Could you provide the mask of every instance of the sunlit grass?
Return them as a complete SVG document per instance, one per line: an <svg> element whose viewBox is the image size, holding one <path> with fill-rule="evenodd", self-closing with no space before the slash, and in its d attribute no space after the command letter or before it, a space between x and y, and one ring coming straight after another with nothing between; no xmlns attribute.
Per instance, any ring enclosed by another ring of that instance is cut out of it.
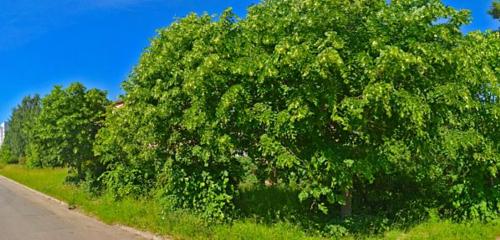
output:
<svg viewBox="0 0 500 240"><path fill-rule="evenodd" d="M434 239L438 240L443 239L469 240L490 239L495 240L496 236L500 236L500 221L499 220L489 223L474 222L470 223L464 223L460 224L447 221L430 222L421 224L409 230L408 232L404 233L400 231L393 231L385 234L385 239L404 240L430 240Z"/></svg>
<svg viewBox="0 0 500 240"><path fill-rule="evenodd" d="M273 240L288 239L320 239L318 238L309 238L298 228L286 224L264 225L247 220L237 221L233 224L212 224L191 213L184 211L166 211L159 202L146 199L125 199L117 202L107 195L95 197L78 187L64 184L67 173L66 169L28 169L22 166L8 165L0 169L0 174L32 188L75 206L82 211L99 219L109 224L122 224L158 234L171 236L177 239L265 239Z"/></svg>

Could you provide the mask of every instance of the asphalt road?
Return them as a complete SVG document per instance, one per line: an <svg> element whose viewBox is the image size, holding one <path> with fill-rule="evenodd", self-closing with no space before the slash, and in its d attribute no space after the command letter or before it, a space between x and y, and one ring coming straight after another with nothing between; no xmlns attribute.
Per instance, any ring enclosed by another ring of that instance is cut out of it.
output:
<svg viewBox="0 0 500 240"><path fill-rule="evenodd" d="M116 226L110 226L77 212L69 210L63 205L48 199L2 177L0 177L0 240L115 240L142 239L139 236L128 232Z"/></svg>

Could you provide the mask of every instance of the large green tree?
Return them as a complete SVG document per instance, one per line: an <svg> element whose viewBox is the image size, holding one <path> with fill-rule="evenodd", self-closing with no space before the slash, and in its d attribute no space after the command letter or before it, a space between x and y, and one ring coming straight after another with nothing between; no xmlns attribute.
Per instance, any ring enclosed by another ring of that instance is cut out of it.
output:
<svg viewBox="0 0 500 240"><path fill-rule="evenodd" d="M223 218L233 209L244 163L251 162L262 181L293 186L300 190L298 197L314 211L329 213L341 206L343 215L349 215L352 208L384 212L395 206L416 204L439 209L440 213L462 217L488 217L498 212L500 206L499 149L499 72L500 48L499 33L462 33L459 27L469 22L469 12L452 9L437 0L356 0L267 0L251 8L246 18L238 20L227 10L217 21L205 16L191 15L162 30L145 53L124 86L125 107L115 112L99 135L96 152L107 167L108 183L124 194L142 186L160 187L181 206L199 210L212 217ZM128 179L125 187L117 179Z"/></svg>
<svg viewBox="0 0 500 240"><path fill-rule="evenodd" d="M23 162L25 161L28 143L33 134L34 124L40 112L41 106L41 101L38 95L24 97L22 101L13 111L10 119L7 123L8 129L6 133L4 145L2 147L3 152L1 161L8 162Z"/></svg>
<svg viewBox="0 0 500 240"><path fill-rule="evenodd" d="M96 89L87 90L81 83L74 83L65 89L58 85L46 96L42 99L43 106L35 128L35 135L30 147L32 156L33 165L44 167L66 166L70 168L71 176L77 181L82 180L89 176L98 175L100 168L96 160L92 149L96 133L100 128L105 117L105 109L110 103L106 96L106 92Z"/></svg>
<svg viewBox="0 0 500 240"><path fill-rule="evenodd" d="M237 148L227 129L221 126L221 114L225 114L223 110L217 111L220 99L224 93L233 83L228 79L230 75L228 67L233 64L231 59L239 41L239 30L235 29L233 15L228 11L216 23L208 16L199 17L192 15L164 30L141 59L141 63L137 66L129 80L123 84L127 93L124 97L125 105L123 109L113 110L104 129L100 132L96 151L110 170L105 176L117 193L128 193L132 189L146 189L159 185L180 206L202 211L209 217L224 219L227 212L234 209L233 202L237 192L237 184L241 176L241 166L237 157L244 153ZM228 64L223 68L221 61Z"/></svg>

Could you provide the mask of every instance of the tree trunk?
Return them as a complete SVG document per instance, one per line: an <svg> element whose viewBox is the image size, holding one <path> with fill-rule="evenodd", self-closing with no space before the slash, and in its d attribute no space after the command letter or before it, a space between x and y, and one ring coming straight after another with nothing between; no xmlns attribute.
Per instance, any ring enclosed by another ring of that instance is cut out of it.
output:
<svg viewBox="0 0 500 240"><path fill-rule="evenodd" d="M268 179L265 180L265 186L270 187L275 186L278 182L278 178L277 171L276 167L273 167L270 175Z"/></svg>
<svg viewBox="0 0 500 240"><path fill-rule="evenodd" d="M344 193L345 203L341 208L341 218L344 219L348 218L352 216L352 193L348 190L347 189Z"/></svg>

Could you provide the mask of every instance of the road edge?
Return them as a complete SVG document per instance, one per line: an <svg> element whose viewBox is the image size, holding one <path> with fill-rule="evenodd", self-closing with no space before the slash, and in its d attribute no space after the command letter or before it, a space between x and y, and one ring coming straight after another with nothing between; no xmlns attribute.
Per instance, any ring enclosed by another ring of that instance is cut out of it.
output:
<svg viewBox="0 0 500 240"><path fill-rule="evenodd" d="M63 206L69 210L87 217L91 218L103 224L110 226L114 226L118 227L123 230L149 240L168 240L172 239L168 237L163 237L159 235L156 235L152 233L139 230L126 225L118 224L111 225L104 222L97 218L77 209L70 209L70 205L63 201L41 192L27 186L14 180L0 174L0 178L10 182L19 186L44 198Z"/></svg>

